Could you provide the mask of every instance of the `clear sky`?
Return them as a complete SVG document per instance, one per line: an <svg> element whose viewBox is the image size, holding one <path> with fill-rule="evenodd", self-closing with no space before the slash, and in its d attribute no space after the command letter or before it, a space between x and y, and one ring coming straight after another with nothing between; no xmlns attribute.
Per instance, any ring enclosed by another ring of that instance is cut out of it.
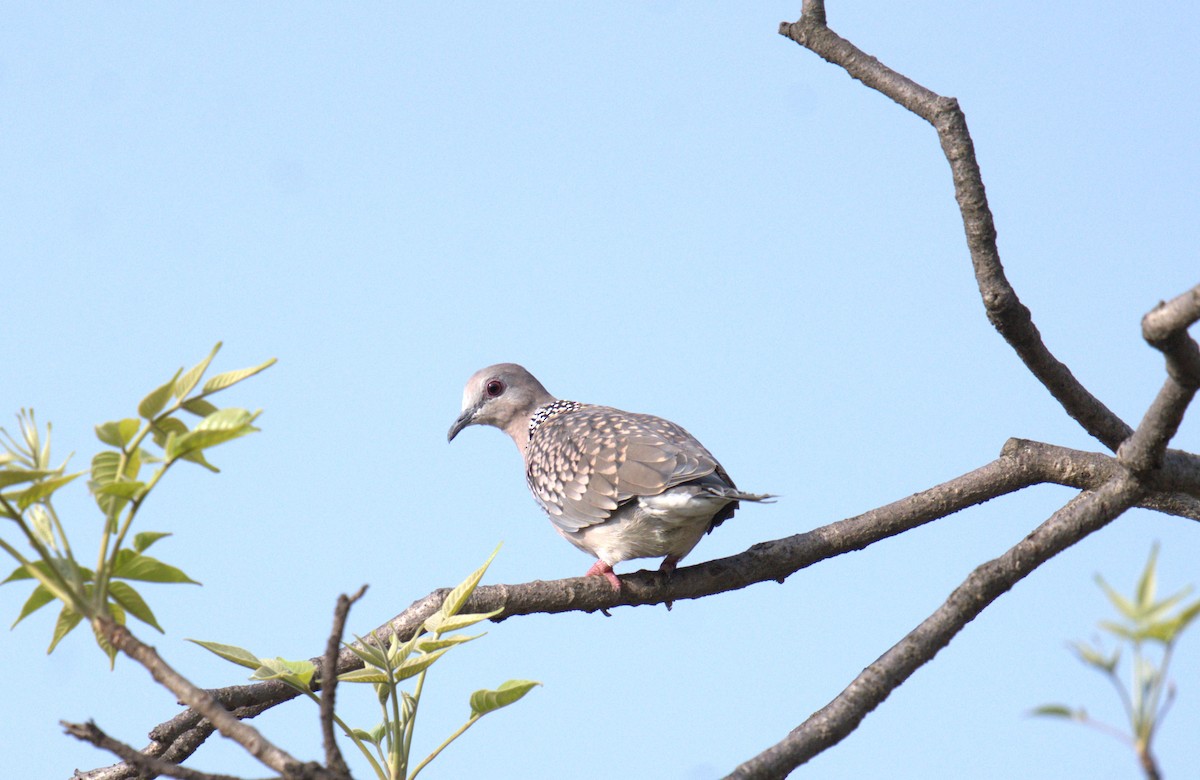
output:
<svg viewBox="0 0 1200 780"><path fill-rule="evenodd" d="M321 652L337 594L371 583L349 626L362 634L436 587L454 584L504 541L488 583L579 576L591 562L558 537L526 491L516 450L498 431L473 428L446 445L466 377L490 362L522 362L556 395L671 417L704 441L744 489L782 494L775 506L748 506L697 547L687 563L728 555L899 499L989 462L1012 435L1096 451L988 325L975 289L946 165L931 127L775 33L798 3L203 3L10 3L0 24L0 265L6 285L0 413L32 405L81 468L98 448L91 425L132 414L141 396L224 340L218 371L280 358L267 374L232 391L229 400L263 410L262 433L212 452L222 475L178 468L146 506L141 529L174 532L153 551L205 585L145 587L167 634L142 633L179 669L205 687L240 683L246 675L183 640L187 636L245 646L263 656L308 657ZM974 137L1009 274L1051 348L1111 408L1135 425L1163 379L1161 358L1140 340L1140 316L1200 280L1200 102L1195 91L1200 14L1196 3L942 3L831 2L830 26L911 78L962 101ZM466 716L469 692L518 676L546 684L476 727L434 765L428 777L713 778L777 741L933 610L973 568L1015 544L1072 494L1046 486L946 519L775 583L676 606L509 620L435 666L416 740L430 749ZM1116 720L1115 695L1065 649L1110 614L1093 574L1129 590L1156 539L1164 589L1200 582L1200 531L1194 522L1136 511L1052 561L987 610L844 741L798 774L816 777L1131 778L1137 769L1124 746L1074 725L1027 718L1029 708L1058 700ZM54 614L48 609L0 637L8 678L0 705L4 776L52 779L113 760L61 734L57 721L90 719L140 748L150 727L178 711L172 697L125 659L112 674L83 630L45 657ZM1166 776L1179 778L1200 760L1200 629L1182 639L1175 670L1180 695L1157 744ZM297 701L255 722L302 758L320 757L316 708ZM193 760L200 768L262 777L264 770L215 737ZM94 540L99 520L81 482L59 502L83 544ZM356 725L374 725L368 694L340 696ZM15 618L27 586L0 587L0 613ZM1195 420L1187 420L1175 446L1200 450Z"/></svg>

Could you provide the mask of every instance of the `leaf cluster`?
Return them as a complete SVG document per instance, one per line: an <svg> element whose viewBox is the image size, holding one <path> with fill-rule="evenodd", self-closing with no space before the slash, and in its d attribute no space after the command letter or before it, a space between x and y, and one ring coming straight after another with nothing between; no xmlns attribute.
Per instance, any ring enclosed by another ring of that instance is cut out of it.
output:
<svg viewBox="0 0 1200 780"><path fill-rule="evenodd" d="M483 565L447 594L441 605L405 643L393 634L386 640L375 633L346 646L364 663L361 668L338 675L338 682L371 684L381 708L382 720L371 729L351 728L335 713L334 721L367 759L379 780L411 780L451 743L485 715L516 702L540 682L512 679L495 688L476 690L469 698L470 714L465 723L409 771L414 728L427 673L436 662L455 647L484 636L454 633L496 616L500 611L460 614L497 553L498 547ZM252 669L251 680L279 680L319 703L321 694L311 689L317 666L311 661L260 657L241 647L206 641L190 640L232 663ZM415 678L412 692L403 689L400 683Z"/></svg>
<svg viewBox="0 0 1200 780"><path fill-rule="evenodd" d="M199 384L220 348L219 342L205 359L185 372L182 368L138 403L137 416L106 422L95 427L96 437L108 448L96 453L87 472L65 473L68 460L54 467L50 453L51 426L47 425L43 441L32 410L18 414L19 438L0 428L0 517L13 521L33 553L27 556L15 545L0 537L0 547L18 562L17 568L0 584L32 579L37 583L13 625L53 601L63 604L49 645L49 652L83 620L106 616L123 626L130 615L162 632L149 604L129 582L196 583L179 569L145 554L148 547L169 534L161 532L138 532L127 545L131 527L147 497L174 464L184 460L218 472L204 455L210 448L259 430L252 425L260 413L232 407L220 409L210 400L214 395L272 366L274 358L254 367L221 373ZM86 473L91 477L87 484L103 518L103 531L94 568L80 565L52 500L57 491ZM95 638L112 662L116 652L98 631ZM184 415L200 418L191 428Z"/></svg>
<svg viewBox="0 0 1200 780"><path fill-rule="evenodd" d="M1162 599L1157 598L1157 567L1158 545L1155 543L1132 594L1126 597L1097 575L1097 583L1117 612L1119 619L1099 621L1098 627L1116 641L1112 652L1105 652L1100 646L1082 642L1071 643L1071 649L1081 662L1100 673L1112 684L1120 698L1129 726L1128 732L1092 719L1084 708L1073 708L1061 704L1045 705L1034 710L1033 714L1074 720L1119 738L1133 747L1143 767L1153 766L1152 743L1175 697L1175 688L1167 675L1176 643L1184 632L1200 614L1200 599L1184 604L1193 589L1188 586ZM1131 658L1128 686L1121 680L1120 665L1126 652Z"/></svg>

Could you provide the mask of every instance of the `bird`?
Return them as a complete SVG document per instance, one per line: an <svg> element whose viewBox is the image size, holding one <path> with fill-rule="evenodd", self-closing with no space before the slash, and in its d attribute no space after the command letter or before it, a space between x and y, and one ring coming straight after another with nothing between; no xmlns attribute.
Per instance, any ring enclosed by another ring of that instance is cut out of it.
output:
<svg viewBox="0 0 1200 780"><path fill-rule="evenodd" d="M603 576L618 594L622 586L612 566L629 559L663 557L659 570L669 576L703 536L731 517L742 501L770 503L776 495L741 492L715 457L682 426L660 417L556 398L528 371L516 363L501 363L478 370L465 384L460 414L447 432L448 443L469 425L496 426L511 437L524 459L527 485L552 522L554 529L573 545L598 559L584 576Z"/></svg>

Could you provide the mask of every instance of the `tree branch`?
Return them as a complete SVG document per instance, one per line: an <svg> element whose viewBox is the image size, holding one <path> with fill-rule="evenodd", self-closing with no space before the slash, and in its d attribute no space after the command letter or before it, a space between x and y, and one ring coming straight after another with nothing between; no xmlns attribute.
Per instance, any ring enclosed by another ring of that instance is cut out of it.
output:
<svg viewBox="0 0 1200 780"><path fill-rule="evenodd" d="M779 32L832 64L840 66L851 76L934 125L951 170L956 198L960 208L977 283L990 322L1017 353L1021 360L1062 406L1088 433L1114 451L1132 432L1132 428L1091 394L1045 346L1027 308L1023 305L1005 275L996 243L996 231L965 117L955 99L943 97L885 66L827 28L823 2L805 2L802 18L794 23L781 23Z"/></svg>
<svg viewBox="0 0 1200 780"><path fill-rule="evenodd" d="M251 755L268 767L286 778L326 778L330 775L321 767L300 762L263 737L257 729L241 722L221 705L211 693L196 686L176 671L159 656L154 648L141 642L126 627L116 623L108 615L93 619L96 631L107 639L113 647L143 666L155 680L176 695L180 700L200 713L225 736L237 742Z"/></svg>
<svg viewBox="0 0 1200 780"><path fill-rule="evenodd" d="M736 768L728 777L744 780L784 777L797 766L836 743L853 731L867 714L928 661L987 606L1047 560L1113 520L1133 504L1143 490L1132 476L1122 472L1097 490L1082 492L1006 553L974 570L935 612L864 671L844 691L789 734L785 739Z"/></svg>
<svg viewBox="0 0 1200 780"><path fill-rule="evenodd" d="M350 779L350 771L337 744L334 726L335 699L337 683L337 673L326 676L322 673L321 688L320 721L327 767L331 772ZM357 592L350 596L343 594L339 596L335 610L333 624L322 660L321 670L337 669L337 661L347 618L351 606L365 594L368 585L363 585Z"/></svg>
<svg viewBox="0 0 1200 780"><path fill-rule="evenodd" d="M242 780L233 776L201 772L150 756L138 751L131 746L112 738L99 728L94 722L89 720L86 724L59 722L68 734L115 754L133 768L157 775L165 775L183 780Z"/></svg>
<svg viewBox="0 0 1200 780"><path fill-rule="evenodd" d="M1167 445L1176 433L1186 411L1200 385L1200 349L1186 330L1200 318L1200 285L1167 304L1162 303L1143 318L1143 334L1146 341L1164 354L1167 366L1167 378L1135 434L1123 443L1118 452L1118 457L1124 465L1140 475L1161 467Z"/></svg>
<svg viewBox="0 0 1200 780"><path fill-rule="evenodd" d="M633 606L699 598L772 580L781 581L803 568L832 557L856 550L958 511L1035 484L1052 483L1093 490L1112 480L1121 470L1114 457L1012 438L1004 446L999 459L943 484L857 516L790 537L757 544L737 555L679 569L670 577L647 570L624 576L620 595L593 577L478 587L465 609L474 612L503 609L496 622L520 615L574 611L591 612L623 605ZM153 729L146 754L183 762L213 730L196 710L189 709ZM276 681L234 686L212 691L211 695L238 718L252 717L297 695L295 690ZM1182 474L1173 481L1151 482L1151 490L1139 501L1142 506L1200 520L1200 500L1170 492L1188 477ZM440 606L447 589L432 592L376 630L385 639L394 633L404 641ZM80 777L90 780L124 780L136 774L124 766L101 768ZM337 671L349 671L362 663L347 649L338 653ZM325 669L324 660L313 659Z"/></svg>

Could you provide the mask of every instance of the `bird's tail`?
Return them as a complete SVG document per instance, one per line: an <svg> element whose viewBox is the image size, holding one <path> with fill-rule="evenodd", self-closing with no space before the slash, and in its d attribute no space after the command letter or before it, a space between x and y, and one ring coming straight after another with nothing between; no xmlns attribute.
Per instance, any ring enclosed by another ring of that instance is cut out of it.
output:
<svg viewBox="0 0 1200 780"><path fill-rule="evenodd" d="M706 485L705 488L708 493L723 498L740 501L747 501L761 503L773 503L778 496L774 494L760 494L748 493L732 488L710 485Z"/></svg>

